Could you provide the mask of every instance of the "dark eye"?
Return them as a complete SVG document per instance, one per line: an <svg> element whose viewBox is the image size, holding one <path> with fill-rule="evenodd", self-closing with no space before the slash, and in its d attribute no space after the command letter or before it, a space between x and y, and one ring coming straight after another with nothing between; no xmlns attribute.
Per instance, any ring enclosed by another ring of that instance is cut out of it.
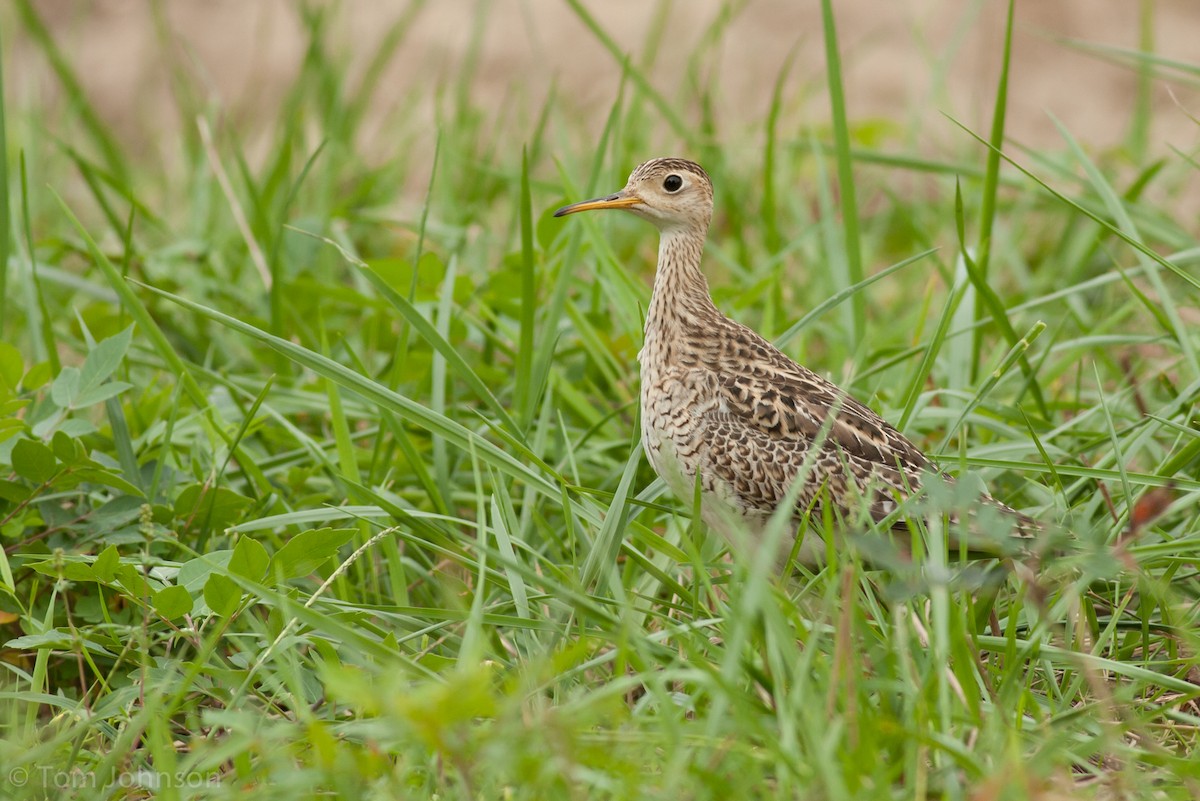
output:
<svg viewBox="0 0 1200 801"><path fill-rule="evenodd" d="M676 192L682 187L683 183L682 179L679 175L671 174L664 179L663 188L668 192Z"/></svg>

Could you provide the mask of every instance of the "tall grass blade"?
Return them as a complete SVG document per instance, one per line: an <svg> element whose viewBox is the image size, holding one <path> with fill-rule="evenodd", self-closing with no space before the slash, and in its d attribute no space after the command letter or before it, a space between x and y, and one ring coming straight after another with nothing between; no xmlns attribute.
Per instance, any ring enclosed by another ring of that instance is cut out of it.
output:
<svg viewBox="0 0 1200 801"><path fill-rule="evenodd" d="M519 201L520 236L521 242L521 290L518 352L516 358L516 368L515 404L521 429L527 429L533 418L539 388L533 385L533 369L536 356L534 345L537 305L536 269L533 244L532 202L530 190L528 152L523 149Z"/></svg>
<svg viewBox="0 0 1200 801"><path fill-rule="evenodd" d="M40 278L36 246L32 231L26 164L23 151L19 157L20 183L23 225L29 262L30 280L28 292L32 297L33 303L29 304L36 312L26 316L32 329L36 320L36 333L30 339L41 344L39 357L48 361L54 374L61 372L61 363L51 317Z"/></svg>
<svg viewBox="0 0 1200 801"><path fill-rule="evenodd" d="M987 284L991 259L992 237L995 220L999 181L1000 161L999 154L1003 147L1007 106L1015 0L1009 0L1007 7L1001 65L994 104L989 142L991 146L988 152L982 194L982 203L980 213L980 226L977 250L974 256L978 278L976 285ZM988 303L984 295L980 294L976 299L975 310L976 319L982 317ZM977 356L982 346L982 331L974 335L974 350ZM1015 330L1008 343L1013 346L1016 342Z"/></svg>
<svg viewBox="0 0 1200 801"><path fill-rule="evenodd" d="M822 0L821 5L827 72L827 86L830 98L843 231L846 278L845 285L861 284L864 276L859 220L851 152L851 140L845 102L840 53L836 30L832 0ZM861 294L851 297L853 348L861 344L865 331L866 303Z"/></svg>

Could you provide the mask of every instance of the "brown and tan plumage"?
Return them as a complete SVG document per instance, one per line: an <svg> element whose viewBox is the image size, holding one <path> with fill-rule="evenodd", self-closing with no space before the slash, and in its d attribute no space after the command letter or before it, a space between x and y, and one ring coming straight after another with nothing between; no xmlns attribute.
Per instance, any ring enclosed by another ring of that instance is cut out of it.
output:
<svg viewBox="0 0 1200 801"><path fill-rule="evenodd" d="M929 474L941 474L936 465L907 438L871 410L822 377L791 360L754 331L722 315L713 304L699 264L713 209L713 187L705 171L692 161L660 157L638 166L619 193L559 208L555 216L596 209L624 209L653 223L660 231L658 266L645 326L645 344L640 354L642 435L647 459L676 495L687 501L700 483L702 516L711 526L729 535L730 519L760 528L783 500L802 470L806 470L794 514L798 518L807 512L819 520L826 504L841 518L853 518L865 503L873 520L882 520L918 489ZM997 509L1019 536L1035 532L1038 524L987 496L981 501Z"/></svg>

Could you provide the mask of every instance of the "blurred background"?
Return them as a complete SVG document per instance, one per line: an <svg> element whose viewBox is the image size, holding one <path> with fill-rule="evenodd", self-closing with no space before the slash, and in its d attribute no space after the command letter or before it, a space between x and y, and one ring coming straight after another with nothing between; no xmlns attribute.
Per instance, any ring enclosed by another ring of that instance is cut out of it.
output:
<svg viewBox="0 0 1200 801"><path fill-rule="evenodd" d="M523 116L534 119L549 97L599 127L625 83L618 58L626 55L692 122L703 86L709 114L726 126L763 118L779 80L792 120L821 124L829 115L819 3L784 0L592 1L453 0L449 2L299 3L277 0L154 3L146 0L22 0L6 16L23 18L24 28L10 45L8 91L16 106L63 103L64 93L28 26L43 26L76 71L103 124L137 147L163 147L196 108L219 108L246 134L272 125L314 46L305 18L320 14L348 45L349 75L363 76L385 36L400 39L394 58L375 66L383 72L355 144L366 155L385 157L402 143L390 135L394 114L436 122L450 118L447 105L468 103L492 116L497 131ZM1063 146L1056 119L1085 144L1107 149L1127 140L1138 102L1153 104L1146 131L1134 132L1134 146L1188 149L1196 144L1200 99L1195 72L1171 71L1170 60L1193 57L1200 25L1200 4L1192 0L1148 0L1098 4L1092 0L1017 3L1007 130L1013 142L1041 149ZM835 2L850 119L880 119L925 151L961 146L967 136L943 115L951 115L979 133L988 129L999 65L1006 3L908 0L888 3ZM1164 72L1140 101L1137 72L1128 52L1153 49ZM432 126L402 145L428 156L435 136ZM180 98L180 74L187 73L208 96Z"/></svg>

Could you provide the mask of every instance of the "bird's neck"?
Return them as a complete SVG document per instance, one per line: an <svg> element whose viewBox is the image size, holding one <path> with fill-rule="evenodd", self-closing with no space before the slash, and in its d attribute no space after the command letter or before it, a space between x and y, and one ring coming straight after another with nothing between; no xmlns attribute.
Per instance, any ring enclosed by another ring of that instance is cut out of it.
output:
<svg viewBox="0 0 1200 801"><path fill-rule="evenodd" d="M657 268L646 323L647 340L654 336L670 336L699 325L718 313L711 299L706 280L700 268L706 230L697 229L667 229L661 233Z"/></svg>

